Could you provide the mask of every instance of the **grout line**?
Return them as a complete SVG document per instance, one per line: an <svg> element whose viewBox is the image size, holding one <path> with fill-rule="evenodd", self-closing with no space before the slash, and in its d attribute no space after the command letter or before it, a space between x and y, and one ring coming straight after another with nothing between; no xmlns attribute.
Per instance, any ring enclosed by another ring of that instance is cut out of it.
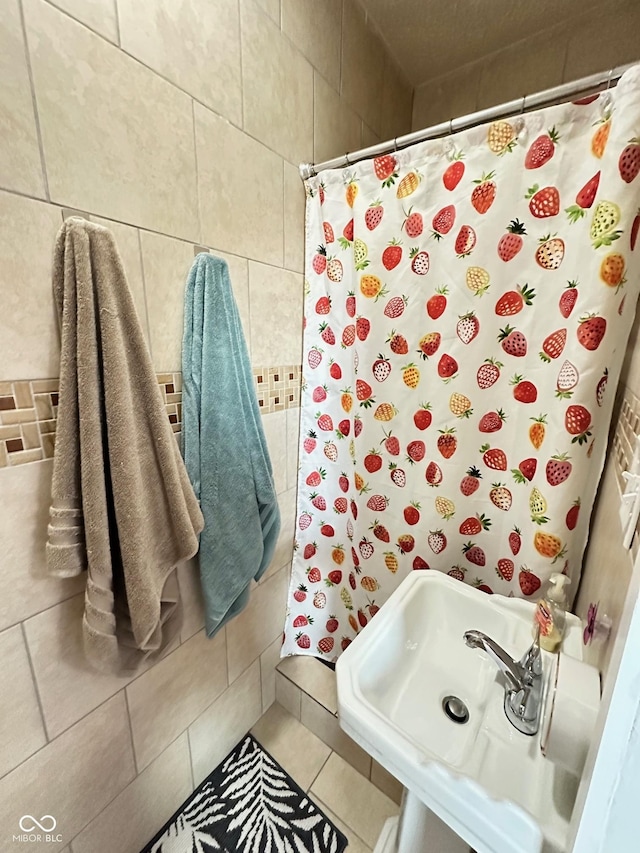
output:
<svg viewBox="0 0 640 853"><path fill-rule="evenodd" d="M224 652L225 668L225 672L226 690L232 685L229 678L229 646L227 630L227 625L224 625L222 629L224 633ZM204 629L206 635L206 625Z"/></svg>
<svg viewBox="0 0 640 853"><path fill-rule="evenodd" d="M117 46L121 49L121 39L120 18L118 4L118 0L112 0L114 9L116 28Z"/></svg>
<svg viewBox="0 0 640 853"><path fill-rule="evenodd" d="M562 70L561 75L561 81L564 82L566 81L566 72L569 59L569 46L571 39L571 35L567 33L567 37L564 43L565 50L564 54ZM566 28L563 28L565 32L566 32Z"/></svg>
<svg viewBox="0 0 640 853"><path fill-rule="evenodd" d="M36 698L42 721L46 741L47 745L52 739L50 736L47 725L42 701L36 675L24 622L19 623L28 660L28 664L33 682Z"/></svg>
<svg viewBox="0 0 640 853"><path fill-rule="evenodd" d="M128 685L123 688L126 710L128 727L130 736L130 741L134 766L135 772L135 778L137 778L140 774L134 740L132 726L127 689ZM146 765L148 768L149 764Z"/></svg>
<svg viewBox="0 0 640 853"><path fill-rule="evenodd" d="M25 55L25 60L28 74L34 121L38 144L42 175L43 185L46 200L50 201L50 191L48 181L42 134L37 103L34 80L27 34L26 22L22 0L19 0L18 4L23 40L23 47Z"/></svg>
<svg viewBox="0 0 640 853"><path fill-rule="evenodd" d="M203 244L204 225L203 224L203 215L201 203L200 182L199 170L197 138L195 108L196 100L191 97L192 124L193 134L194 160L196 184L196 197L197 213L199 233L199 243Z"/></svg>
<svg viewBox="0 0 640 853"><path fill-rule="evenodd" d="M147 341L149 353L153 361L151 334L151 326L149 318L149 313L146 282L146 276L145 274L140 229L136 227L139 254L140 270L143 288L143 292L145 312L145 316L147 336Z"/></svg>
<svg viewBox="0 0 640 853"><path fill-rule="evenodd" d="M240 70L240 92L241 108L240 112L242 127L244 131L245 119L244 76L243 51L243 43L244 39L243 35L242 18L242 9L241 0L237 0L238 22L239 54Z"/></svg>
<svg viewBox="0 0 640 853"><path fill-rule="evenodd" d="M98 217L107 221L137 229L141 232L145 232L164 237L193 246L201 245L214 252L221 252L244 261L249 261L283 271L290 272L301 277L305 274L302 271L278 265L261 259L239 254L221 247L214 247L207 243L176 236L153 228L119 219L94 211L82 211L85 215ZM68 205L5 187L0 185L0 191L12 195L31 200L63 210L68 209Z"/></svg>
<svg viewBox="0 0 640 853"><path fill-rule="evenodd" d="M341 7L340 36L339 72L338 91L339 97L343 99L343 82L344 60L344 44L345 4L346 0L342 0Z"/></svg>
<svg viewBox="0 0 640 853"><path fill-rule="evenodd" d="M185 733L186 730L181 732L154 757L139 773L137 772L129 782L103 806L103 808L81 827L69 844L71 851L71 843L76 840L79 835L95 820L106 811L120 795L124 792L143 774Z"/></svg>
<svg viewBox="0 0 640 853"><path fill-rule="evenodd" d="M314 803L322 810L333 813L337 819L346 826L352 836L359 841L360 841L367 853L372 853L371 849L368 845L346 821L338 816L324 801L315 796Z"/></svg>
<svg viewBox="0 0 640 853"><path fill-rule="evenodd" d="M145 63L137 57L76 18L68 12L53 4L50 0L45 0L53 9L79 26L87 30L111 48L115 49L142 68L156 76L174 89L197 103L234 128L244 133L263 147L280 158L287 159L286 156L270 147L262 140L245 130L243 126L238 124L227 116L219 112L209 104L195 96L155 68ZM294 166L298 167L299 161L288 160ZM308 62L295 45L293 45L298 52ZM272 19L267 18L273 24Z"/></svg>
<svg viewBox="0 0 640 853"><path fill-rule="evenodd" d="M283 263L284 265L286 254L286 235L287 231L286 214L286 188L285 190L286 179L285 170L286 168L284 158L282 161L282 213L283 219L282 223L283 227L282 236L282 255ZM313 113L313 103L312 105L312 115ZM312 138L313 136L313 130L312 132Z"/></svg>
<svg viewBox="0 0 640 853"><path fill-rule="evenodd" d="M84 591L76 592L50 605L39 610L35 613L31 613L18 620L10 624L3 626L1 630L4 631L16 626L25 623L31 619L56 607L65 602L69 601L75 597L80 595L84 595ZM36 463L26 463L29 464L33 464L45 462L52 462L52 459L43 459L41 460L36 460ZM11 466L6 466L8 467L1 470L12 470ZM21 467L19 466L12 466L15 467Z"/></svg>
<svg viewBox="0 0 640 853"><path fill-rule="evenodd" d="M58 12L93 34L107 45L119 51L138 65L155 75L176 90L185 95L236 129L242 132L275 155L285 160L297 169L300 163L300 159L290 160L287 156L272 148L259 138L248 131L244 127L244 104L242 125L238 124L227 116L219 112L208 104L195 96L152 66L148 65L120 45L113 42L66 11L53 4L51 0L47 0L48 4ZM298 47L284 32L280 31L282 35L311 68L317 70L313 64ZM278 25L263 10L256 7L257 11L276 27ZM241 66L240 84L241 96L244 103L244 80ZM242 55L242 35L240 35L240 49ZM340 63L342 68L342 53ZM324 75L319 71L324 80ZM341 99L343 94L339 93ZM328 85L332 85L327 80Z"/></svg>
<svg viewBox="0 0 640 853"><path fill-rule="evenodd" d="M195 790L195 781L193 763L193 755L191 742L190 737L190 731L191 723L185 731L187 738L187 743L189 755L189 760L191 783L191 788L192 794Z"/></svg>
<svg viewBox="0 0 640 853"><path fill-rule="evenodd" d="M100 709L109 702L113 700L117 695L126 688L117 691L102 701L96 706L92 708L72 723L68 725L34 752L5 774L0 779L4 779L11 773L31 760L42 751L57 740L72 730L75 726L79 724L92 714ZM99 676L97 670L95 674Z"/></svg>
<svg viewBox="0 0 640 853"><path fill-rule="evenodd" d="M320 775L324 769L329 760L335 751L330 748L329 754L314 777L312 781L306 790L306 793L309 794L313 785ZM303 725L299 719L298 722ZM321 742L324 743L324 741Z"/></svg>

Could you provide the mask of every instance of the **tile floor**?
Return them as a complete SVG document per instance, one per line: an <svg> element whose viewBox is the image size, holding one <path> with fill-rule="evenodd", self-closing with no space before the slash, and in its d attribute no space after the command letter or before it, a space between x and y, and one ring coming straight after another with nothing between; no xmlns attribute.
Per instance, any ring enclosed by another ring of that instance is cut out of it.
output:
<svg viewBox="0 0 640 853"><path fill-rule="evenodd" d="M356 770L284 708L277 703L272 705L252 729L252 733L262 745L282 766L345 835L349 842L348 853L371 853L387 818L398 814L399 806Z"/></svg>
<svg viewBox="0 0 640 853"><path fill-rule="evenodd" d="M277 667L275 701L324 742L327 746L395 802L401 803L402 785L340 729L337 711L338 705L335 673L313 657L295 656L282 659Z"/></svg>

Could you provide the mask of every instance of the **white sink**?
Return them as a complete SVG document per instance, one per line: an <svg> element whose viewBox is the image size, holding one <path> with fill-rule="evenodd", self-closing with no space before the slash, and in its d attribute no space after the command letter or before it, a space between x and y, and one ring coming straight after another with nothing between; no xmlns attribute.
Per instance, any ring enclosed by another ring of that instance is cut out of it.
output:
<svg viewBox="0 0 640 853"><path fill-rule="evenodd" d="M504 678L484 651L468 648L463 639L464 632L473 628L486 633L518 661L530 645L534 604L520 600L488 595L438 572L415 572L406 578L382 609L340 658L336 667L340 726L478 853L530 853L564 851L567 832L579 780L545 759L540 752L540 734L529 737L517 731L504 715ZM581 657L581 627L578 618L569 615L563 650L574 657ZM455 723L444 714L441 702L450 694L464 701L470 715L466 724ZM548 673L551 656L543 652L543 668Z"/></svg>

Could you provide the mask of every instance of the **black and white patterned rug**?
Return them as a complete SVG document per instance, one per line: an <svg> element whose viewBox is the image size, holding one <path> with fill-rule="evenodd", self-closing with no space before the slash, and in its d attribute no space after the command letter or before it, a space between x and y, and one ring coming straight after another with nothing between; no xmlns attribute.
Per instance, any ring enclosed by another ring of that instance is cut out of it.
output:
<svg viewBox="0 0 640 853"><path fill-rule="evenodd" d="M269 755L251 735L247 735L216 768L140 853L210 853L217 850L223 853L343 853L348 843L346 839L275 760Z"/></svg>

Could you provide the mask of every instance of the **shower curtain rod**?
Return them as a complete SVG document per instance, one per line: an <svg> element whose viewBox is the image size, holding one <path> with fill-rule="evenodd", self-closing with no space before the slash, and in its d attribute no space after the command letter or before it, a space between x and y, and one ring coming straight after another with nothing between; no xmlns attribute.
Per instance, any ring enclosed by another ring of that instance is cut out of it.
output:
<svg viewBox="0 0 640 853"><path fill-rule="evenodd" d="M417 131L317 164L302 163L299 167L301 179L305 180L327 169L343 168L362 160L392 152L419 142L440 137L490 121L507 117L567 100L578 95L586 96L597 91L606 84L607 89L616 83L625 71L638 63L630 63L615 68L516 99Z"/></svg>

